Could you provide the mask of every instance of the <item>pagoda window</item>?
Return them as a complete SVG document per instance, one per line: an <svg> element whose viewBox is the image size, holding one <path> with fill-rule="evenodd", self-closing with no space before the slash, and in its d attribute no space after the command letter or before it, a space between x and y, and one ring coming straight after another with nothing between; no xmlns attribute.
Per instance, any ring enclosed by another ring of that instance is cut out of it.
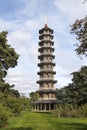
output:
<svg viewBox="0 0 87 130"><path fill-rule="evenodd" d="M47 85L46 83L44 88L48 88L48 83Z"/></svg>
<svg viewBox="0 0 87 130"><path fill-rule="evenodd" d="M49 88L49 83L47 83L47 88Z"/></svg>
<svg viewBox="0 0 87 130"><path fill-rule="evenodd" d="M51 98L51 94L48 94L48 98Z"/></svg>
<svg viewBox="0 0 87 130"><path fill-rule="evenodd" d="M50 44L51 43L48 43L48 47Z"/></svg>
<svg viewBox="0 0 87 130"><path fill-rule="evenodd" d="M46 83L44 83L44 88L46 85Z"/></svg>
<svg viewBox="0 0 87 130"><path fill-rule="evenodd" d="M48 75L44 74L44 78L47 78L47 76Z"/></svg>
<svg viewBox="0 0 87 130"><path fill-rule="evenodd" d="M43 48L46 44L45 42L43 45Z"/></svg>
<svg viewBox="0 0 87 130"><path fill-rule="evenodd" d="M51 88L52 84L50 82L49 84L49 88Z"/></svg>
<svg viewBox="0 0 87 130"><path fill-rule="evenodd" d="M47 53L47 50L44 50L44 53Z"/></svg>
<svg viewBox="0 0 87 130"><path fill-rule="evenodd" d="M44 69L47 69L47 67L48 66L44 65Z"/></svg>
<svg viewBox="0 0 87 130"><path fill-rule="evenodd" d="M55 94L53 94L53 98L55 98Z"/></svg>
<svg viewBox="0 0 87 130"><path fill-rule="evenodd" d="M47 39L49 40L50 38L48 35Z"/></svg>
<svg viewBox="0 0 87 130"><path fill-rule="evenodd" d="M42 93L40 97L43 98L44 97Z"/></svg>
<svg viewBox="0 0 87 130"><path fill-rule="evenodd" d="M41 70L44 68L41 66L40 69Z"/></svg>
<svg viewBox="0 0 87 130"><path fill-rule="evenodd" d="M49 34L49 31L47 31L47 34Z"/></svg>
<svg viewBox="0 0 87 130"><path fill-rule="evenodd" d="M44 87L42 83L41 88L43 88Z"/></svg>
<svg viewBox="0 0 87 130"><path fill-rule="evenodd" d="M40 74L40 79L42 79L42 76Z"/></svg>
<svg viewBox="0 0 87 130"><path fill-rule="evenodd" d="M46 34L46 31L42 32L45 34Z"/></svg>

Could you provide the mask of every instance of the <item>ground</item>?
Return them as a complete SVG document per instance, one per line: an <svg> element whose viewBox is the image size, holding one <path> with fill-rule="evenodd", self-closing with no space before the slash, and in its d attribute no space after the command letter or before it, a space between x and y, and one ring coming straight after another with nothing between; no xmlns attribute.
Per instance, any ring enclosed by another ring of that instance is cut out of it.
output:
<svg viewBox="0 0 87 130"><path fill-rule="evenodd" d="M26 112L22 112L21 116L17 117L10 118L9 123L9 125L7 126L4 127L6 128L0 129L1 130L87 130L87 119L85 118L57 118L52 115L53 114L47 113L39 113L24 111Z"/></svg>

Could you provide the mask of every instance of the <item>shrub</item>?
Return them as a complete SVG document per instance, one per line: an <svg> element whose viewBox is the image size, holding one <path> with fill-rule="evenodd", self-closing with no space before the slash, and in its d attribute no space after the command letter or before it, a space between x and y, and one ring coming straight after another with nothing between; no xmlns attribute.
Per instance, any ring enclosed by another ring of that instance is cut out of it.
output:
<svg viewBox="0 0 87 130"><path fill-rule="evenodd" d="M67 104L65 105L58 105L57 107L57 104L55 108L52 112L52 114L56 117L60 118L61 117L87 117L87 104L85 104L79 107L77 105Z"/></svg>
<svg viewBox="0 0 87 130"><path fill-rule="evenodd" d="M19 115L21 112L21 106L19 102L19 99L18 99L14 97L8 97L4 105L9 108L11 112L15 115Z"/></svg>
<svg viewBox="0 0 87 130"><path fill-rule="evenodd" d="M81 106L82 114L83 117L87 117L87 104L85 104Z"/></svg>
<svg viewBox="0 0 87 130"><path fill-rule="evenodd" d="M1 103L0 105L0 127L1 127L7 124L8 123L8 119L11 114L9 110L7 109L9 108L4 107Z"/></svg>

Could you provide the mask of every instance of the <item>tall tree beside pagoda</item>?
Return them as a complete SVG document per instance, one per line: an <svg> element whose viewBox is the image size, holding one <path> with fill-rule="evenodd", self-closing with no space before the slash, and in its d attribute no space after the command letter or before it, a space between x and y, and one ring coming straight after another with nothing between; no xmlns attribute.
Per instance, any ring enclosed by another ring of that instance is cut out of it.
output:
<svg viewBox="0 0 87 130"><path fill-rule="evenodd" d="M87 15L85 18L81 19L77 19L71 27L71 33L74 33L76 35L76 39L80 42L79 43L75 45L77 46L75 50L76 51L78 55L85 56L87 56Z"/></svg>
<svg viewBox="0 0 87 130"><path fill-rule="evenodd" d="M17 64L17 60L19 56L15 51L14 48L13 48L9 45L7 43L7 35L8 33L4 31L2 32L0 32L0 92L5 93L3 94L7 94L11 92L11 87L12 89L13 85L9 85L8 83L5 83L4 78L6 77L8 69L11 68L15 67Z"/></svg>

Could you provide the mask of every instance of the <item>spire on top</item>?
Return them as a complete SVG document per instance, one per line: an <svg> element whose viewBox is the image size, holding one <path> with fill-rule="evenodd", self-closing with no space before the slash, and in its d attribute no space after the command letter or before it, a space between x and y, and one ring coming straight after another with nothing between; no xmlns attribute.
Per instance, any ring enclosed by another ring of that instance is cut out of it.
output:
<svg viewBox="0 0 87 130"><path fill-rule="evenodd" d="M48 28L48 25L46 24L45 23L44 28Z"/></svg>
<svg viewBox="0 0 87 130"><path fill-rule="evenodd" d="M47 16L47 12L46 10L44 17L44 25L45 23L44 28L48 28L47 22L48 24Z"/></svg>

